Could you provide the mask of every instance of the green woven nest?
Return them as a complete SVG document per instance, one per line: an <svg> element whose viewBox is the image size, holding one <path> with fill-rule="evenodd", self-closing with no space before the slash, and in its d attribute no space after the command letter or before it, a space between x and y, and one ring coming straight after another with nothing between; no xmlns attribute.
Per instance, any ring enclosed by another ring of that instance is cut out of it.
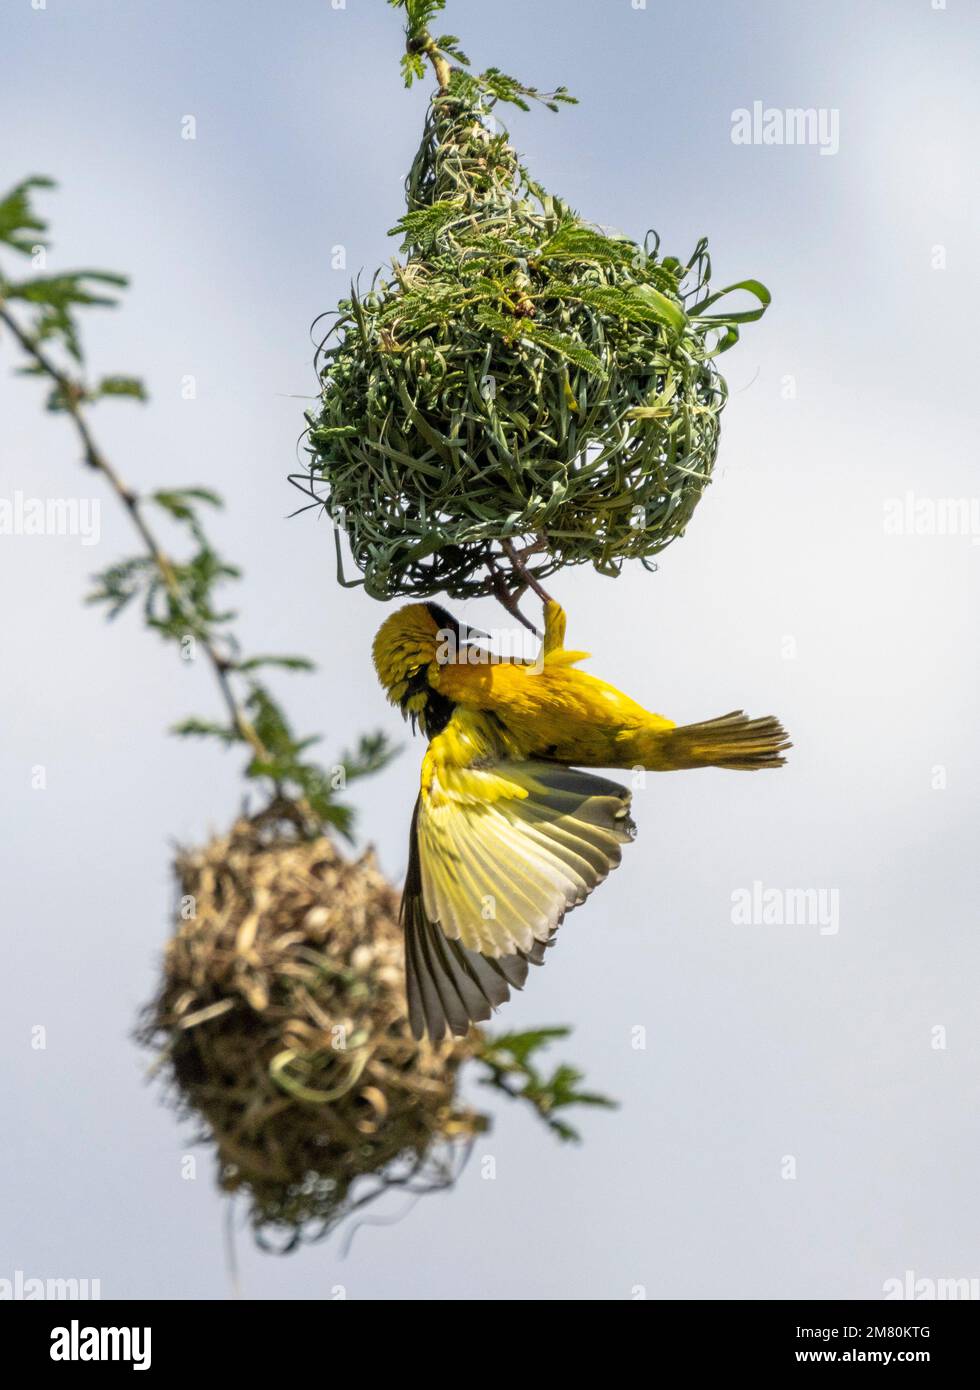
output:
<svg viewBox="0 0 980 1390"><path fill-rule="evenodd" d="M566 204L544 192L519 163L505 133L489 129L485 109L445 94L435 98L406 186L408 212L398 225L407 259L376 275L370 291L342 302L318 355L323 401L309 417L310 484L346 535L367 591L376 598L443 592L463 598L491 592L489 565L502 538L538 542L539 554L527 567L539 580L564 565L590 562L601 574L617 575L626 559L649 560L683 532L712 474L727 389L713 359L738 340L738 324L760 317L770 299L765 287L752 279L711 294L707 243L702 240L687 263L659 255L659 241L651 232L643 245L584 223ZM756 297L757 306L735 313L705 312L723 295L738 288Z"/></svg>

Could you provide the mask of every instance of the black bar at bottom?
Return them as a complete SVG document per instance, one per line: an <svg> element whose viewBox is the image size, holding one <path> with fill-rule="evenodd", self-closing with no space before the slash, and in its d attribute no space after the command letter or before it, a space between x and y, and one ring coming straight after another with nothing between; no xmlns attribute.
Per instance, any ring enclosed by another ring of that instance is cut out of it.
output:
<svg viewBox="0 0 980 1390"><path fill-rule="evenodd" d="M330 1376L333 1357L354 1353L348 1337L366 1332L370 1376L375 1377L389 1349L395 1367L426 1356L432 1374L454 1377L456 1343L469 1359L478 1344L493 1366L516 1350L500 1322L487 1323L478 1300L475 1325L462 1310L451 1317L407 1304L402 1314L387 1306L374 1330L370 1305L334 1299L303 1302L8 1302L0 1305L0 1330L7 1364L16 1359L28 1371L51 1368L67 1382L87 1371L177 1375L242 1372L257 1380L264 1371L290 1379L318 1365ZM651 1301L630 1311L619 1325L630 1339L622 1345L645 1358L650 1375L677 1363L687 1369L786 1370L867 1364L895 1367L935 1366L950 1370L971 1360L977 1339L980 1306L977 1302L839 1301ZM588 1314L577 1314L573 1332L564 1331L561 1310L553 1305L547 1323L530 1315L526 1328L538 1327L538 1352L554 1364L595 1334ZM600 1315L605 1333L608 1309Z"/></svg>

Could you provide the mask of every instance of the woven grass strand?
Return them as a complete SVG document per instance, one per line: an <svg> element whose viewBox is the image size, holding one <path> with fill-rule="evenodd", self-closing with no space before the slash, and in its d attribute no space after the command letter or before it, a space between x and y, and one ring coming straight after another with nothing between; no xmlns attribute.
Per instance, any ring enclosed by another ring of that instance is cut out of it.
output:
<svg viewBox="0 0 980 1390"><path fill-rule="evenodd" d="M739 324L761 316L770 298L763 285L749 280L711 295L706 241L686 263L659 255L659 239L651 232L642 245L583 222L564 202L545 193L519 162L505 131L489 129L486 110L444 93L433 98L420 147L406 182L407 213L398 225L406 258L341 304L318 355L322 392L320 408L308 416L311 484L325 484L324 504L347 538L367 591L377 598L443 592L460 599L492 592L486 565L502 539L546 542L527 566L538 581L564 565L590 563L602 574L616 576L627 559L649 561L684 531L713 471L727 389L713 359L738 339ZM730 289L747 290L759 305L736 313L704 312Z"/></svg>

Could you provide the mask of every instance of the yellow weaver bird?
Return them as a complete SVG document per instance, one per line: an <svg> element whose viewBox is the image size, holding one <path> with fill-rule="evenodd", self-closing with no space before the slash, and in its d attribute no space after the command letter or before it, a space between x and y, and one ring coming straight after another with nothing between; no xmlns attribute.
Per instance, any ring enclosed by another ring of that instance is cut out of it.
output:
<svg viewBox="0 0 980 1390"><path fill-rule="evenodd" d="M388 697L429 738L411 830L410 853L402 903L409 1019L415 1038L442 1039L447 1027L460 1036L525 984L529 964L539 964L566 912L579 905L621 860L621 846L634 838L629 791L614 781L575 770L577 766L674 770L711 766L747 770L780 766L790 742L775 717L750 720L741 711L681 727L636 703L609 684L574 668L589 654L564 648L566 616L559 604L548 601L540 660L504 660L470 645L474 635L436 603L413 603L392 614L379 629L373 647L374 664Z"/></svg>

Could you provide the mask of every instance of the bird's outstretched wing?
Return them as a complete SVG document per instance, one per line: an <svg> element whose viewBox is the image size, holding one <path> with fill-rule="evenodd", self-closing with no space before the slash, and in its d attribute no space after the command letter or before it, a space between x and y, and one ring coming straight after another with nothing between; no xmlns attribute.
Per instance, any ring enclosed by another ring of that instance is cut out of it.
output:
<svg viewBox="0 0 980 1390"><path fill-rule="evenodd" d="M499 761L476 766L441 766L423 785L412 822L410 858L402 905L409 1014L413 1034L439 1040L448 1028L456 1035L465 1035L471 1021L483 1021L525 981L529 963L540 964L545 950L566 912L580 904L620 861L622 845L633 838L629 792L615 782L547 761Z"/></svg>

